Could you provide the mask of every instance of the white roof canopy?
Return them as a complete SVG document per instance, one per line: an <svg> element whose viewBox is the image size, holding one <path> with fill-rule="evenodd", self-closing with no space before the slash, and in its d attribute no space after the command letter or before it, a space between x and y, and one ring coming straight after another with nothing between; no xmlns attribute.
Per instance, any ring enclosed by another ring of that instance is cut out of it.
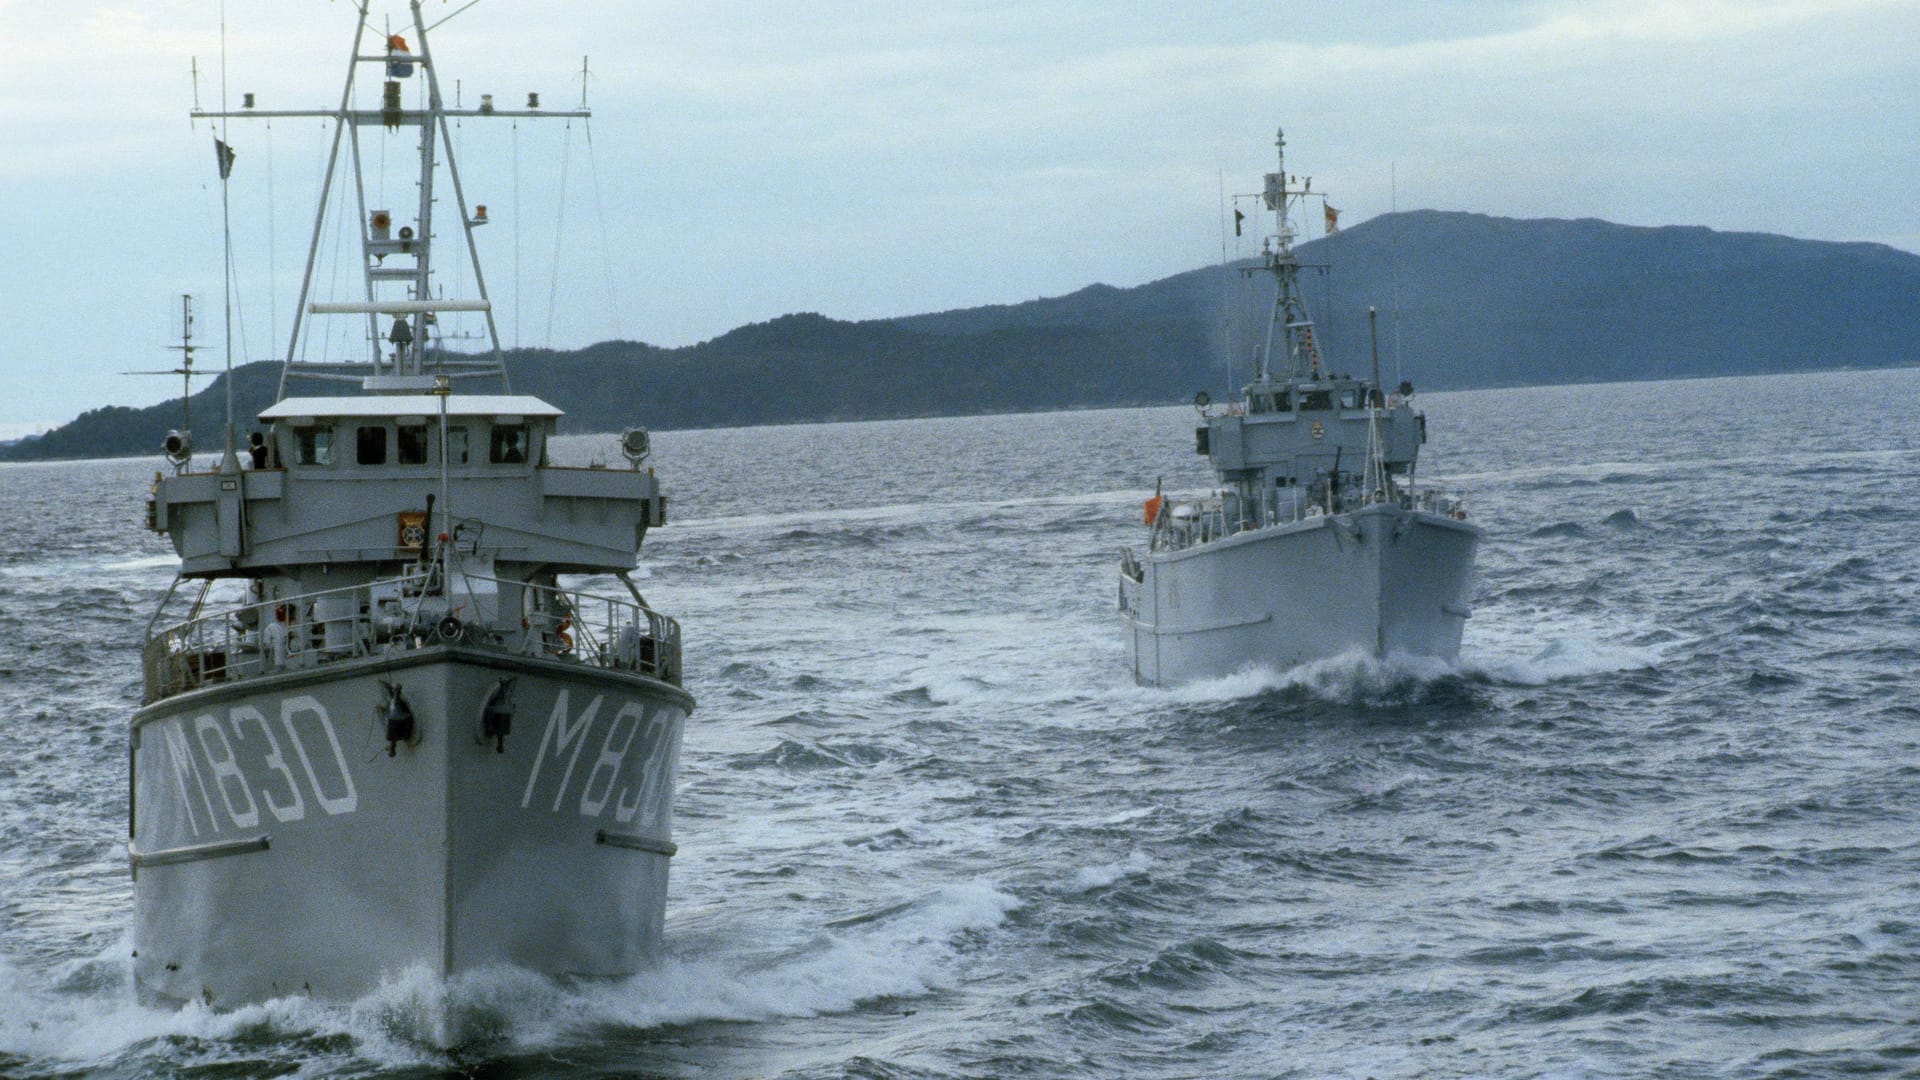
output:
<svg viewBox="0 0 1920 1080"><path fill-rule="evenodd" d="M281 400L258 414L263 422L299 417L330 418L356 418L418 416L434 417L441 413L441 397L431 394L323 397L292 397ZM513 416L518 417L559 417L563 411L532 395L455 395L445 397L446 414L451 417Z"/></svg>

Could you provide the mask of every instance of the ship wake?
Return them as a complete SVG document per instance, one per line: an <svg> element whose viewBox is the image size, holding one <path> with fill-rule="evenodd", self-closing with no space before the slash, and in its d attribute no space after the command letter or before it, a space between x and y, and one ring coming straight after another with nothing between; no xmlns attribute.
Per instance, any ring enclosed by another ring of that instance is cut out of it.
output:
<svg viewBox="0 0 1920 1080"><path fill-rule="evenodd" d="M1229 701L1280 693L1346 705L1413 705L1475 686L1537 686L1658 667L1679 642L1671 640L1649 641L1574 631L1560 636L1491 643L1484 649L1467 648L1458 661L1449 662L1432 657L1396 654L1380 657L1359 650L1285 669L1252 665L1224 677L1200 680L1166 692L1182 703L1202 704Z"/></svg>
<svg viewBox="0 0 1920 1080"><path fill-rule="evenodd" d="M655 968L622 980L557 980L521 969L499 967L470 971L443 983L421 968L393 973L379 989L352 1003L329 1004L292 996L221 1012L195 1004L172 1010L135 1004L128 943L45 978L33 978L0 961L0 1075L66 1074L75 1068L149 1075L211 1065L263 1074L294 1070L310 1074L469 1064L576 1043L584 1032L598 1045L645 1044L662 1028L834 1015L922 997L956 985L967 941L1000 925L1021 902L990 882L957 883L906 901L824 925L798 944L754 955L728 950L731 942L763 936L716 928L713 954L700 941L682 940Z"/></svg>

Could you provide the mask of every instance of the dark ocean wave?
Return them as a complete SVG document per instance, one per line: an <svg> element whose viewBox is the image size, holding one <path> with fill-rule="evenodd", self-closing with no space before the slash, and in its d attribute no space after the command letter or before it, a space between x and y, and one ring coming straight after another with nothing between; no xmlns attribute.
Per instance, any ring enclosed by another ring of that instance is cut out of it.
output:
<svg viewBox="0 0 1920 1080"><path fill-rule="evenodd" d="M1161 948L1142 962L1124 964L1100 974L1101 981L1109 985L1143 992L1160 991L1191 991L1200 989L1223 977L1229 977L1244 959L1239 952L1211 938L1201 937Z"/></svg>
<svg viewBox="0 0 1920 1080"><path fill-rule="evenodd" d="M1773 1024L1789 1017L1782 1014L1788 1010L1796 1013L1819 999L1797 981L1756 971L1694 977L1666 976L1632 979L1582 989L1577 993L1550 1004L1518 1006L1511 1014L1516 1021L1535 1023L1558 1023L1592 1017L1623 1018L1633 1016L1657 1017L1688 1013L1732 1014L1741 1023ZM1750 1009L1759 1011L1759 1017L1747 1015Z"/></svg>
<svg viewBox="0 0 1920 1080"><path fill-rule="evenodd" d="M861 769L899 757L897 752L883 747L859 743L819 743L782 739L774 746L762 751L733 758L729 767L736 769L770 768L786 773L806 772L816 770Z"/></svg>

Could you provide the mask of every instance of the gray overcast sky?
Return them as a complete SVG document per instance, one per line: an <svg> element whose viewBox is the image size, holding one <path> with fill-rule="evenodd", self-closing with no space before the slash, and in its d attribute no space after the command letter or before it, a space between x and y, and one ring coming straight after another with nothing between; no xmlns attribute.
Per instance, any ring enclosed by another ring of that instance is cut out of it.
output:
<svg viewBox="0 0 1920 1080"><path fill-rule="evenodd" d="M1585 217L1920 246L1920 4L1910 0L1544 0L1514 3L1035 0L935 3L515 0L427 1L429 20L459 13L431 36L443 79L516 106L535 89L549 108L578 101L582 55L590 57L592 126L462 124L460 162L470 201L490 204L481 253L506 342L571 347L615 337L678 346L796 310L854 319L1026 300L1099 282L1133 286L1221 257L1220 190L1251 192L1271 165L1273 128L1288 130L1289 171L1312 176L1352 225L1397 204L1524 217ZM12 389L0 398L0 436L67 419L98 403L147 404L178 393L177 382L117 372L171 365L178 293L196 295L201 367L220 367L220 202L208 124L189 125L195 57L202 104L219 102L220 4L211 0L0 0L0 296L0 358ZM283 353L325 145L318 121L233 124L238 361ZM353 7L328 0L230 0L225 17L228 93L256 92L263 107L310 107L338 101ZM405 23L404 4L375 0L374 26ZM402 207L399 183L369 196Z"/></svg>

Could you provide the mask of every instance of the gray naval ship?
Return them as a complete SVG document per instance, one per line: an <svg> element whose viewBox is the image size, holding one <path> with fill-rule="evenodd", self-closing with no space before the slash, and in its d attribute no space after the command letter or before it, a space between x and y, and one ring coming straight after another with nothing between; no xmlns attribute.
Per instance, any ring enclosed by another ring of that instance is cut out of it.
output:
<svg viewBox="0 0 1920 1080"><path fill-rule="evenodd" d="M1262 200L1275 215L1276 233L1263 241L1263 264L1250 271L1271 276L1276 294L1254 372L1239 401L1216 411L1201 394L1197 451L1209 457L1219 488L1202 498L1170 499L1157 494L1145 504L1149 537L1145 554L1121 553L1119 601L1132 673L1142 684L1165 685L1225 675L1256 666L1279 670L1346 653L1456 658L1469 609L1475 552L1482 531L1468 520L1464 499L1415 485L1416 457L1426 437L1425 417L1412 407L1410 384L1383 393L1375 347L1371 380L1334 373L1322 356L1300 287L1292 213L1312 197L1286 173L1283 132L1277 139L1279 169L1266 176Z"/></svg>
<svg viewBox="0 0 1920 1080"><path fill-rule="evenodd" d="M548 457L560 410L508 387L473 240L485 207L468 205L452 161L451 118L584 116L586 111L447 107L417 0L410 32L369 45L362 5L340 108L313 112L254 109L196 117L328 117L352 149L350 173L379 159L363 140L394 138L420 185L411 215L366 207L367 185L328 181L322 194L339 187L358 197L365 300L311 303L312 251L301 316L345 315L365 343L323 360L300 359L296 324L275 402L251 451L236 452L232 421L218 465L197 469L186 437L168 438L169 473L155 476L147 524L171 538L181 567L144 644L144 702L130 723L135 980L143 999L231 1006L289 994L351 1000L413 970L441 979L493 964L560 976L623 976L642 966L662 936L677 755L692 699L681 687L680 627L648 605L630 578L642 538L665 517L643 429L621 437L626 466L562 467ZM477 296L440 297L430 255L446 236L464 237ZM493 352L460 356L431 347L453 312L485 317ZM381 107L355 107L355 72L381 68ZM453 218L434 191L436 153L452 182ZM288 388L318 381L335 392L300 397ZM579 591L578 575L599 575L602 595Z"/></svg>

